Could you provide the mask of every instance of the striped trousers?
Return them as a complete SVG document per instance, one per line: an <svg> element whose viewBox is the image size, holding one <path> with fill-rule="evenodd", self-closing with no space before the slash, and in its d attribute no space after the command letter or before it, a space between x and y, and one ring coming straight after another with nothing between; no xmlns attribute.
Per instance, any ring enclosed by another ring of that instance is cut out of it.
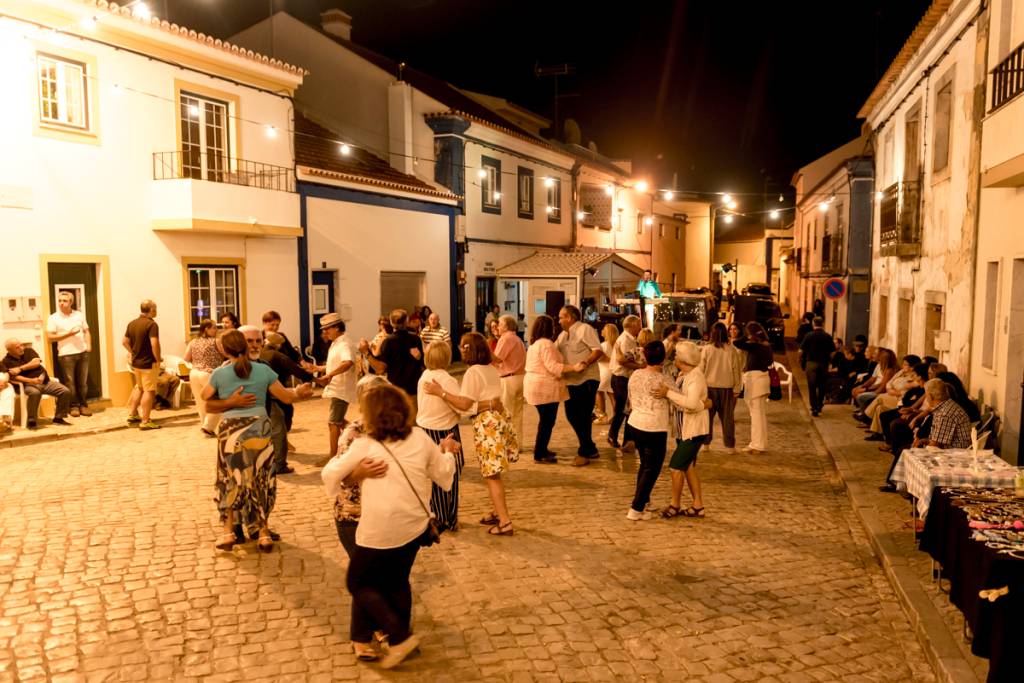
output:
<svg viewBox="0 0 1024 683"><path fill-rule="evenodd" d="M460 451L455 457L456 468L451 489L446 492L435 484L432 484L430 507L437 520L439 527L442 531L455 529L458 521L458 500L459 482L464 464L464 454ZM461 444L461 439L458 424L453 427L445 430L424 429L427 435L437 444L450 435Z"/></svg>

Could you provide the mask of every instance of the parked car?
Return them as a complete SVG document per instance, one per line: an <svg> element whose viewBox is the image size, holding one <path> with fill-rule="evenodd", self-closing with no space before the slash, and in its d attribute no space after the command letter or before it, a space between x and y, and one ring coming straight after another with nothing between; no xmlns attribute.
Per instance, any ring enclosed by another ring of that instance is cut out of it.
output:
<svg viewBox="0 0 1024 683"><path fill-rule="evenodd" d="M741 325L754 321L762 325L766 332L773 347L778 350L784 350L785 326L785 320L790 317L788 313L783 314L777 302L770 298L746 294L737 296L733 312L733 320Z"/></svg>
<svg viewBox="0 0 1024 683"><path fill-rule="evenodd" d="M772 297L772 292L770 286L765 283L748 283L742 290L742 294L760 296Z"/></svg>

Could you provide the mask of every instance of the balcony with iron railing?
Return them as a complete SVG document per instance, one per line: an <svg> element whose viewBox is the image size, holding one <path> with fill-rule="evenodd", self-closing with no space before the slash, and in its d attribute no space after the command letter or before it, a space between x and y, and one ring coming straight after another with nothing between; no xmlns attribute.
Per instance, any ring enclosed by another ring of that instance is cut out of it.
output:
<svg viewBox="0 0 1024 683"><path fill-rule="evenodd" d="M880 242L880 251L883 256L913 257L920 254L921 246L920 201L920 181L900 181L884 189L880 203L880 218L879 222Z"/></svg>
<svg viewBox="0 0 1024 683"><path fill-rule="evenodd" d="M181 150L175 151L153 153L153 180L166 180L191 179L245 186L268 190L295 192L295 178L293 169L285 167L226 156L213 152L203 152L196 150Z"/></svg>
<svg viewBox="0 0 1024 683"><path fill-rule="evenodd" d="M991 71L992 79L990 112L998 109L1024 91L1024 43L1022 43Z"/></svg>
<svg viewBox="0 0 1024 683"><path fill-rule="evenodd" d="M299 198L295 191L295 174L292 168L198 151L179 151L152 153L153 182L150 189L152 228L158 231L185 231L255 236L301 236Z"/></svg>

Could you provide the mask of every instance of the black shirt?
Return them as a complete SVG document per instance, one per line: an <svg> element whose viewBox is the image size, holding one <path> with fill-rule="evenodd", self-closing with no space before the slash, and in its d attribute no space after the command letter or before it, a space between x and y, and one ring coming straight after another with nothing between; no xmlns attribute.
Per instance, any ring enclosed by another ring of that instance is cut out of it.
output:
<svg viewBox="0 0 1024 683"><path fill-rule="evenodd" d="M910 408L925 392L924 388L919 386L913 386L904 393L899 402L898 408Z"/></svg>
<svg viewBox="0 0 1024 683"><path fill-rule="evenodd" d="M4 357L2 363L4 368L9 372L12 368L16 368L27 364L31 361L40 357L37 352L30 348L24 348L22 356L18 359L9 353ZM49 382L49 376L42 363L38 367L23 370L16 376L12 376L12 380L22 377L30 379L34 379L42 377L44 384Z"/></svg>
<svg viewBox="0 0 1024 683"><path fill-rule="evenodd" d="M774 359L771 347L767 342L757 342L746 339L740 339L733 342L733 346L748 353L744 372L757 371L767 371L772 367Z"/></svg>
<svg viewBox="0 0 1024 683"><path fill-rule="evenodd" d="M259 359L273 369L282 385L287 386L292 376L295 376L304 382L309 382L313 380L313 376L296 363L292 361L289 357L280 351L268 348L264 348Z"/></svg>
<svg viewBox="0 0 1024 683"><path fill-rule="evenodd" d="M805 361L827 366L831 359L832 355L835 351L835 343L831 335L821 329L814 329L808 334L804 338L800 346Z"/></svg>
<svg viewBox="0 0 1024 683"><path fill-rule="evenodd" d="M809 323L805 322L800 324L797 330L796 335L796 342L801 345L804 339L813 329L813 326Z"/></svg>
<svg viewBox="0 0 1024 683"><path fill-rule="evenodd" d="M387 378L392 384L401 388L411 396L415 396L417 392L417 383L423 371L422 343L419 337L406 329L400 329L387 336L382 343L378 359L384 362L387 366L386 371ZM415 348L420 351L420 359L414 358L410 351Z"/></svg>
<svg viewBox="0 0 1024 683"><path fill-rule="evenodd" d="M159 334L158 326L153 319L141 315L127 326L125 336L129 339L131 348L131 366L140 369L150 369L157 363L152 346L151 338L158 338Z"/></svg>

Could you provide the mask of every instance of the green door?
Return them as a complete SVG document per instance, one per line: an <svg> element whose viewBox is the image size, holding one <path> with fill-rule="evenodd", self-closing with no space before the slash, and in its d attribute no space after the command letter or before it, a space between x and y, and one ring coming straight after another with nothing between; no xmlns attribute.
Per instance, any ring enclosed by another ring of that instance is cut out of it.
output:
<svg viewBox="0 0 1024 683"><path fill-rule="evenodd" d="M50 309L47 314L57 311L57 294L66 291L71 292L75 297L75 309L84 311L90 330L92 341L92 352L90 356L89 374L87 398L101 398L102 392L100 355L104 341L100 336L96 267L95 263L49 263L48 274ZM51 352L54 363L54 374L64 382L57 359L57 346L54 342L51 346Z"/></svg>

